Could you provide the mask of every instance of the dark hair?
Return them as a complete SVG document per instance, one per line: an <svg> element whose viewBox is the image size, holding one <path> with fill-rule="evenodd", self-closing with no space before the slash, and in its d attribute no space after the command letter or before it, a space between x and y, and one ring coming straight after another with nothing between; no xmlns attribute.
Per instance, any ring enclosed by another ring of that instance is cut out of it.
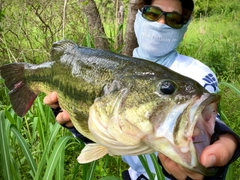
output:
<svg viewBox="0 0 240 180"><path fill-rule="evenodd" d="M187 21L190 19L190 18L192 14L194 8L194 4L193 0L178 0L181 2L182 6L183 15L186 22ZM139 10L141 8L145 5L150 5L152 4L152 0L139 0L138 5Z"/></svg>
<svg viewBox="0 0 240 180"><path fill-rule="evenodd" d="M183 14L184 19L186 22L191 18L194 7L194 3L193 0L179 0L181 1Z"/></svg>

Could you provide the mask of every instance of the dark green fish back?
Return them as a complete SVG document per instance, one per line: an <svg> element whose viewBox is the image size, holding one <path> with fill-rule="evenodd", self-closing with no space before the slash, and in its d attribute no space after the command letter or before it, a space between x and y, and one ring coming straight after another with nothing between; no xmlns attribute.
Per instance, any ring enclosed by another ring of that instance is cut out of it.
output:
<svg viewBox="0 0 240 180"><path fill-rule="evenodd" d="M56 61L60 59L60 58L64 53L67 48L71 48L75 46L76 46L78 45L73 42L68 40L63 40L65 41L60 41L53 43L50 53L50 61Z"/></svg>

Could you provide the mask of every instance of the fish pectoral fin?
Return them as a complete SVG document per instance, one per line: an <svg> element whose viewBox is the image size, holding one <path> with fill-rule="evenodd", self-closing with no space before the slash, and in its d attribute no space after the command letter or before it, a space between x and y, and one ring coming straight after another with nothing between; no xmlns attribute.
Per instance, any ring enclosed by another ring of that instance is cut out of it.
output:
<svg viewBox="0 0 240 180"><path fill-rule="evenodd" d="M81 152L77 159L77 161L81 164L83 164L91 162L99 159L106 155L108 152L108 150L104 147L98 144L94 143L90 144L86 144L86 145Z"/></svg>

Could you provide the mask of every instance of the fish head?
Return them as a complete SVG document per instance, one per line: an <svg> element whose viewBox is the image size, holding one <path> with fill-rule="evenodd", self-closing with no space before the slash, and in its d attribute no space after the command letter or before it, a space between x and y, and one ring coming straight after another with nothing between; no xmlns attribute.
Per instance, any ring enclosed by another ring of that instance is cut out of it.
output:
<svg viewBox="0 0 240 180"><path fill-rule="evenodd" d="M219 95L207 92L200 84L190 78L183 76L164 67L155 65L151 68L145 64L137 69L125 69L125 73L119 73L112 82L104 86L104 92L102 96L96 99L90 110L89 117L89 129L95 138L97 142L107 148L112 155L134 155L145 154L153 152L159 152L164 154L177 163L189 169L205 175L215 174L215 170L204 168L199 162L201 154L204 148L210 144L211 136L214 132L214 127L217 114L218 103L220 98Z"/></svg>
<svg viewBox="0 0 240 180"><path fill-rule="evenodd" d="M179 164L193 171L206 175L212 175L216 173L217 169L213 168L205 168L200 163L200 157L203 151L211 142L211 137L214 132L215 123L218 112L218 103L220 99L220 96L216 94L207 92L199 83L189 78L174 73L167 77L164 75L156 76L152 84L152 88L156 90L149 94L153 106L145 109L149 109L144 112L146 118L152 124L152 132L147 132L145 136L143 136L142 140L156 151L164 154ZM144 125L141 129L141 130L145 130Z"/></svg>

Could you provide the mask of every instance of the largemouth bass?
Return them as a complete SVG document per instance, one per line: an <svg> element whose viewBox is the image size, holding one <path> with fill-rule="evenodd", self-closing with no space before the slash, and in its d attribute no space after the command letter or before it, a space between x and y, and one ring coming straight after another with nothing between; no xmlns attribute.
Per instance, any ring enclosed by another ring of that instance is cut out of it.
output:
<svg viewBox="0 0 240 180"><path fill-rule="evenodd" d="M58 94L60 107L64 109L68 112L73 123L77 130L84 136L97 143L87 144L78 158L79 163L87 163L100 158L107 154L114 155L133 155L146 154L154 152L161 152L179 164L193 171L206 175L210 175L215 173L215 169L208 169L202 166L199 162L199 158L204 148L210 144L210 137L214 132L214 128L217 111L217 105L220 99L219 95L208 93L200 84L193 80L158 64L145 60L121 55L103 50L98 50L79 46L71 41L63 40L53 44L50 55L49 61L43 63L38 65L26 63L13 63L1 66L0 71L2 77L9 91L10 101L15 112L20 116L24 116L33 103L39 92L43 92L47 94L55 90Z"/></svg>

